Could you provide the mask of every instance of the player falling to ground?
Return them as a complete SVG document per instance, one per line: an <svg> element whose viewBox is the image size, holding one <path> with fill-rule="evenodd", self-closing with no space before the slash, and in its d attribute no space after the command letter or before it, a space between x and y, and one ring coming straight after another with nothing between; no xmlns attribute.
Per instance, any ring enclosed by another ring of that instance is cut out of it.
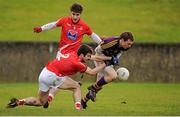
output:
<svg viewBox="0 0 180 117"><path fill-rule="evenodd" d="M110 56L113 58L110 60L105 61L106 65L106 66L102 71L97 74L97 78L96 83L88 87L88 91L89 90L85 97L81 100L82 107L85 109L86 109L88 100L90 99L94 102L96 99L96 94L101 90L103 86L113 81L117 78L117 74L114 68L114 65L118 65L119 61L119 59L121 55L124 51L126 51L130 48L131 48L134 42L134 38L131 32L124 32L118 37L112 37L103 39L102 45L101 43L95 50L96 54L97 55L101 55ZM95 61L95 65L98 66L100 65L100 63Z"/></svg>
<svg viewBox="0 0 180 117"><path fill-rule="evenodd" d="M96 75L97 73L98 72L105 67L105 64L102 64L97 67L93 69L92 69L88 67L85 64L81 63L87 60L90 60L91 56L91 55L93 52L92 48L87 45L83 45L79 48L78 53L78 55L75 51L65 55L61 54L61 56L60 56L47 64L41 72L39 76L39 90L38 97L29 97L22 99L11 98L10 103L8 103L7 108L13 108L20 105L40 106L44 106L47 102L47 98L49 93L50 87L54 87L65 90L69 90L73 92L73 97L76 109L80 109L81 107L81 92L79 84L75 81L70 78L69 75L72 75L77 73L78 72L84 73L82 72L84 72L91 75Z"/></svg>
<svg viewBox="0 0 180 117"><path fill-rule="evenodd" d="M57 27L61 27L61 35L58 48L59 51L61 47L62 48L66 45L73 43L75 43L76 44L69 46L71 47L67 47L61 51L57 53L57 55L58 57L60 53L64 53L62 54L68 53L73 51L77 52L79 47L80 47L82 40L84 35L88 35L89 36L98 44L102 41L101 40L99 36L93 32L91 28L81 19L81 15L83 11L83 7L81 4L75 3L70 7L70 16L62 17L58 20L44 25L40 27L36 27L34 28L34 32L39 33L43 31L44 31L56 28Z"/></svg>

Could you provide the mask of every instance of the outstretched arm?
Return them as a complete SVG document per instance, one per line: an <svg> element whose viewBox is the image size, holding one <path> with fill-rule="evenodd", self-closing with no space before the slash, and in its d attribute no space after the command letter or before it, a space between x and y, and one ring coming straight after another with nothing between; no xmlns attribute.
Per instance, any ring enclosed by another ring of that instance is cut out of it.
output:
<svg viewBox="0 0 180 117"><path fill-rule="evenodd" d="M111 60L112 58L112 57L101 55L91 55L91 60L97 61L101 62L99 61Z"/></svg>
<svg viewBox="0 0 180 117"><path fill-rule="evenodd" d="M94 32L89 36L98 44L100 44L102 41L100 37L95 33Z"/></svg>
<svg viewBox="0 0 180 117"><path fill-rule="evenodd" d="M42 26L41 25L42 31L44 31L49 30L55 28L56 26L57 21L56 21L54 22L53 22L46 24Z"/></svg>
<svg viewBox="0 0 180 117"><path fill-rule="evenodd" d="M58 26L55 24L59 21L54 21L56 22L52 22L44 25L40 27L36 27L34 28L34 32L39 33L43 31L49 30L54 28Z"/></svg>
<svg viewBox="0 0 180 117"><path fill-rule="evenodd" d="M87 68L85 72L86 73L90 75L94 75L94 76L106 66L104 63L102 64L101 64L93 69L92 69L88 67Z"/></svg>

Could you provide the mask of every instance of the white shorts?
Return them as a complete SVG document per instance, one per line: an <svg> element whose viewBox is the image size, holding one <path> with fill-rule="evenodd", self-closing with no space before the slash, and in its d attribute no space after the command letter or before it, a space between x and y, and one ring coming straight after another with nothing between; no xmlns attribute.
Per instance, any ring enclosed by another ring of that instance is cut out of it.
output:
<svg viewBox="0 0 180 117"><path fill-rule="evenodd" d="M44 68L41 72L39 76L39 90L45 92L47 92L50 88L51 87L56 87L56 88L63 84L63 83L66 79L66 75L65 77L60 77L58 76L54 73L50 71L45 67Z"/></svg>

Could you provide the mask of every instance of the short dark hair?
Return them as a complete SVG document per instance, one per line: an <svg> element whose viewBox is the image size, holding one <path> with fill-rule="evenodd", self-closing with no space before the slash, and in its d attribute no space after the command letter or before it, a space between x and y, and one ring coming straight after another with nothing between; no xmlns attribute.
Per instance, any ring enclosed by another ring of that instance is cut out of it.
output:
<svg viewBox="0 0 180 117"><path fill-rule="evenodd" d="M134 38L132 33L130 32L123 32L122 34L121 32L120 39L124 39L124 41L127 41L129 39L132 41L134 41Z"/></svg>
<svg viewBox="0 0 180 117"><path fill-rule="evenodd" d="M93 54L93 50L92 47L88 46L90 45L83 44L83 46L82 44L78 50L78 54L77 52L78 56L81 54L83 54L85 57L88 53Z"/></svg>
<svg viewBox="0 0 180 117"><path fill-rule="evenodd" d="M72 4L72 6L70 7L70 11L73 12L78 13L82 13L83 9L82 5L78 3L76 3Z"/></svg>

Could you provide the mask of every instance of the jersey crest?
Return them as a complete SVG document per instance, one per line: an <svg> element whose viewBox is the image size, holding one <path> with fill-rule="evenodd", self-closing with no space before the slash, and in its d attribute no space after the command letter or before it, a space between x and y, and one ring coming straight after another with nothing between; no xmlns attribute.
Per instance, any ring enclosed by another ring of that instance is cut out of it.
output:
<svg viewBox="0 0 180 117"><path fill-rule="evenodd" d="M68 30L67 36L69 39L76 40L78 34L79 33L74 30Z"/></svg>

